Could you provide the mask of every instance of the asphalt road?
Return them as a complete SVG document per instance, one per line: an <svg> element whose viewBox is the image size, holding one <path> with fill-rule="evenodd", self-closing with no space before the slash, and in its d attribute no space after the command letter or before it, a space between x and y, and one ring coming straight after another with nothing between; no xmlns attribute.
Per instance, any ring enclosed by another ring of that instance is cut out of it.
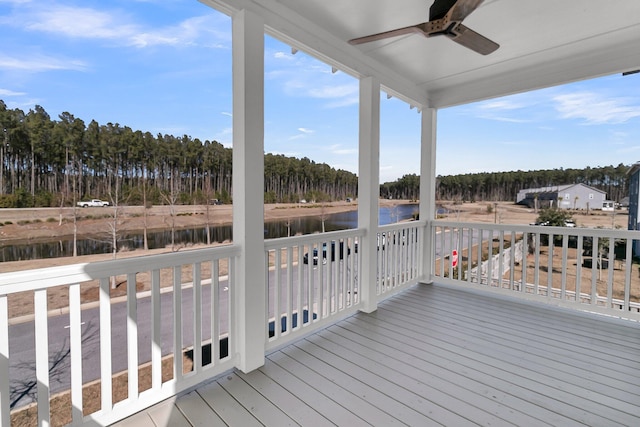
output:
<svg viewBox="0 0 640 427"><path fill-rule="evenodd" d="M9 326L10 370L10 398L12 407L18 407L36 401L36 390L34 321L29 321ZM48 317L50 374L51 394L70 389L69 314L62 314ZM100 378L100 334L99 307L83 309L81 317L82 326L83 384ZM127 369L127 302L118 302L111 305L112 351L112 372L117 373ZM138 355L139 365L151 361L151 296L138 297L137 311L138 317ZM173 354L173 291L164 291L161 295L161 321L162 355ZM182 292L183 348L193 345L193 286L185 286ZM211 338L211 285L202 284L202 333L204 340ZM228 282L221 280L219 286L219 310L220 334L228 333ZM293 293L292 298L297 298L297 265L292 272ZM272 269L269 276L270 295L274 294L275 273ZM287 295L281 291L281 307L285 306ZM305 281L309 266L303 264ZM314 292L317 296L319 284L316 280ZM324 277L325 287L329 276L325 271ZM333 263L322 266L326 271ZM269 315L273 316L272 308ZM339 269L343 268L341 261ZM317 266L311 266L317 271Z"/></svg>
<svg viewBox="0 0 640 427"><path fill-rule="evenodd" d="M30 321L9 326L10 366L11 389L10 396L12 405L20 406L31 402L36 393L34 321ZM50 384L52 393L70 388L69 319L68 314L49 316L48 322L49 334ZM83 383L98 379L100 375L99 307L82 310ZM127 366L127 307L126 302L112 303L111 317L112 337L112 365L114 373L126 370ZM146 296L138 299L138 359L141 364L151 360L151 297ZM163 292L161 296L161 318L162 350L163 356L173 352L173 292ZM183 344L186 348L193 343L193 287L187 287L182 289ZM203 337L210 337L211 313L211 285L202 285L203 310L202 321ZM228 284L226 280L220 282L220 327L222 334L228 330Z"/></svg>

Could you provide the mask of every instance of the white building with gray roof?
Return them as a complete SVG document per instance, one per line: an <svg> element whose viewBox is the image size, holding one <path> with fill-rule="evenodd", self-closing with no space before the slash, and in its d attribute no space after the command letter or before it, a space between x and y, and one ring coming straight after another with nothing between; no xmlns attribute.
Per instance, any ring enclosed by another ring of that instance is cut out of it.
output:
<svg viewBox="0 0 640 427"><path fill-rule="evenodd" d="M533 208L538 208L555 207L563 209L586 210L591 210L596 209L601 210L606 201L606 192L583 184L579 183L577 184L571 184L555 186L523 189L518 192L516 200L516 204L523 204Z"/></svg>

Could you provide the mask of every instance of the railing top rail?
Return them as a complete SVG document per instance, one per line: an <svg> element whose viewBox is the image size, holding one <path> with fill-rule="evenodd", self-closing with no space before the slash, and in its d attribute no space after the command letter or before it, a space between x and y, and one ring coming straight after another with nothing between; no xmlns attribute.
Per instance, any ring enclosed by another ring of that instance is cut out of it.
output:
<svg viewBox="0 0 640 427"><path fill-rule="evenodd" d="M268 250L280 248L284 246L295 246L307 244L319 241L325 241L342 239L352 237L359 237L364 236L364 229L350 229L348 230L343 230L311 234L296 236L277 238L265 240L265 250Z"/></svg>
<svg viewBox="0 0 640 427"><path fill-rule="evenodd" d="M388 231L392 231L404 229L409 228L417 227L418 228L427 226L427 222L422 220L417 221L406 221L390 224L382 225L378 227L378 230L383 232Z"/></svg>
<svg viewBox="0 0 640 427"><path fill-rule="evenodd" d="M636 239L640 240L640 231L631 230L599 228L571 227L543 226L536 225L514 224L475 223L471 222L462 222L438 220L431 222L432 227L470 228L503 231L511 231L533 233L581 236L612 237L617 238Z"/></svg>
<svg viewBox="0 0 640 427"><path fill-rule="evenodd" d="M238 256L240 252L239 246L231 244L201 249L113 260L90 263L81 263L70 265L29 270L4 273L0 274L0 295L4 295L19 292L77 283L108 277L182 265L186 264L209 261L215 259Z"/></svg>

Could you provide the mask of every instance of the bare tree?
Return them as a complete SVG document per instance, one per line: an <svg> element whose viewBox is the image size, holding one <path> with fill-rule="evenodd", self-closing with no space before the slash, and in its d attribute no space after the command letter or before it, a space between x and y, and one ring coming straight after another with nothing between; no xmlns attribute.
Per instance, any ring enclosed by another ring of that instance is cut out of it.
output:
<svg viewBox="0 0 640 427"><path fill-rule="evenodd" d="M148 232L147 211L150 207L147 203L147 198L146 179L143 179L143 217L143 240L144 250L148 250Z"/></svg>
<svg viewBox="0 0 640 427"><path fill-rule="evenodd" d="M170 226L171 234L171 251L179 251L175 244L176 215L176 207L178 195L174 190L172 184L171 188L171 192L168 194L163 194L163 197L169 206L170 209L169 214L169 218L165 217L165 221Z"/></svg>

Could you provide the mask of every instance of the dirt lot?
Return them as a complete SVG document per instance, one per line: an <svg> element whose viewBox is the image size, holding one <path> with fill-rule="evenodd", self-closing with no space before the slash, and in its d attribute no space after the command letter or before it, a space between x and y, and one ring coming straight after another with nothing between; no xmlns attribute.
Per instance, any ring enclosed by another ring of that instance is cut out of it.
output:
<svg viewBox="0 0 640 427"><path fill-rule="evenodd" d="M449 210L449 212L438 217L443 219L467 222L475 222L509 224L529 224L535 222L537 214L534 210L523 206L516 205L511 202L486 202L456 204L444 202L440 204L445 208ZM627 211L618 210L614 212L591 211L588 213L585 211L574 212L573 217L578 227L600 228L618 228L627 229L628 216Z"/></svg>

